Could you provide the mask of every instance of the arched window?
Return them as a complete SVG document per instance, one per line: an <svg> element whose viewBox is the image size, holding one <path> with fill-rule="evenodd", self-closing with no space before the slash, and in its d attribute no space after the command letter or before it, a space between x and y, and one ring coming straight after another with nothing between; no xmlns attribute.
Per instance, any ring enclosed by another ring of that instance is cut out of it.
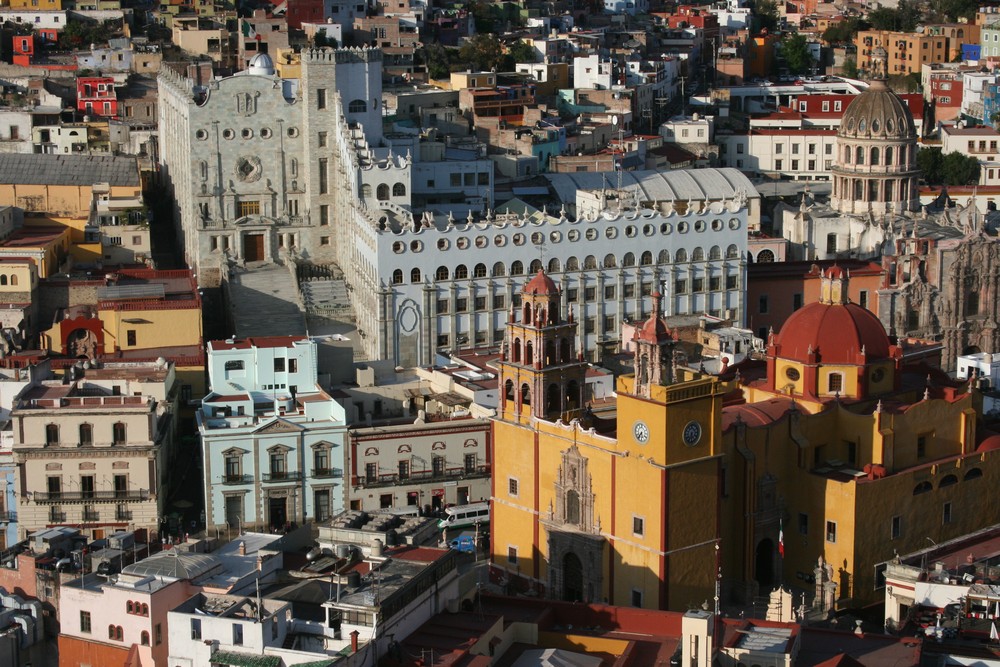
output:
<svg viewBox="0 0 1000 667"><path fill-rule="evenodd" d="M659 264L670 264L670 254L669 250L663 249L659 252L657 260Z"/></svg>
<svg viewBox="0 0 1000 667"><path fill-rule="evenodd" d="M367 105L366 101L359 99L355 99L349 103L348 108L348 113L365 113L367 110Z"/></svg>
<svg viewBox="0 0 1000 667"><path fill-rule="evenodd" d="M512 380L508 379L504 386L504 395L506 400L510 401L514 401L514 385Z"/></svg>
<svg viewBox="0 0 1000 667"><path fill-rule="evenodd" d="M402 284L403 280L403 273L401 269L397 269L393 271L392 278L392 284Z"/></svg>
<svg viewBox="0 0 1000 667"><path fill-rule="evenodd" d="M605 256L603 264L604 268L614 268L617 263L616 257L612 253Z"/></svg>
<svg viewBox="0 0 1000 667"><path fill-rule="evenodd" d="M732 244L727 247L726 255L727 259L735 259L739 257L739 250L736 244Z"/></svg>
<svg viewBox="0 0 1000 667"><path fill-rule="evenodd" d="M123 630L122 626L116 626L116 640L121 641L123 640Z"/></svg>
<svg viewBox="0 0 1000 667"><path fill-rule="evenodd" d="M361 197L365 199L371 198L372 194L372 189L371 184L365 183L361 187Z"/></svg>
<svg viewBox="0 0 1000 667"><path fill-rule="evenodd" d="M134 613L134 606L132 601L127 601L127 606L126 604L127 612L127 613L131 614Z"/></svg>
<svg viewBox="0 0 1000 667"><path fill-rule="evenodd" d="M108 628L108 633L109 639L114 640L116 635L116 629L115 627L112 623Z"/></svg>
<svg viewBox="0 0 1000 667"><path fill-rule="evenodd" d="M59 426L56 424L46 424L46 445L54 445L60 443L60 437Z"/></svg>
<svg viewBox="0 0 1000 667"><path fill-rule="evenodd" d="M573 489L571 489L566 492L565 503L566 507L565 514L566 522L572 524L580 524L580 500L578 492Z"/></svg>
<svg viewBox="0 0 1000 667"><path fill-rule="evenodd" d="M644 251L640 257L640 262L639 262L641 266L648 266L653 264L653 254L649 251Z"/></svg>
<svg viewBox="0 0 1000 667"><path fill-rule="evenodd" d="M495 277L502 277L506 275L506 268L503 262L496 262L493 267L492 274Z"/></svg>
<svg viewBox="0 0 1000 667"><path fill-rule="evenodd" d="M889 166L893 166L893 148L890 146L885 148L885 164Z"/></svg>
<svg viewBox="0 0 1000 667"><path fill-rule="evenodd" d="M79 444L82 446L88 446L93 445L93 426L85 423L79 425Z"/></svg>
<svg viewBox="0 0 1000 667"><path fill-rule="evenodd" d="M574 256L570 256L566 261L566 271L575 271L579 270L579 263L578 259Z"/></svg>
<svg viewBox="0 0 1000 667"><path fill-rule="evenodd" d="M522 358L521 343L520 338L515 338L513 345L513 363L520 363Z"/></svg>
<svg viewBox="0 0 1000 667"><path fill-rule="evenodd" d="M10 285L15 286L18 284L18 279L17 275L11 275L10 278Z"/></svg>
<svg viewBox="0 0 1000 667"><path fill-rule="evenodd" d="M693 261L704 261L704 250L700 247L695 247L692 252L691 259Z"/></svg>
<svg viewBox="0 0 1000 667"><path fill-rule="evenodd" d="M405 184L401 183L394 183L392 190L392 195L395 197L401 197L406 195L406 188Z"/></svg>
<svg viewBox="0 0 1000 667"><path fill-rule="evenodd" d="M686 249L681 248L676 252L675 257L675 263L680 263L687 262L688 258Z"/></svg>
<svg viewBox="0 0 1000 667"><path fill-rule="evenodd" d="M555 341L550 340L546 342L545 351L545 356L543 362L546 365L552 365L557 363L558 359L556 356L556 348Z"/></svg>
<svg viewBox="0 0 1000 667"><path fill-rule="evenodd" d="M113 445L123 445L127 443L127 428L125 422L115 422L113 425Z"/></svg>
<svg viewBox="0 0 1000 667"><path fill-rule="evenodd" d="M913 495L918 495L932 491L933 487L931 483L927 481L923 481L916 485L913 490Z"/></svg>
<svg viewBox="0 0 1000 667"><path fill-rule="evenodd" d="M143 602L141 612L143 616L147 616L149 615L149 611L148 604L144 603Z"/></svg>
<svg viewBox="0 0 1000 667"><path fill-rule="evenodd" d="M542 265L540 259L532 260L529 266L529 274L533 275L542 269Z"/></svg>
<svg viewBox="0 0 1000 667"><path fill-rule="evenodd" d="M766 248L758 253L756 261L758 263L773 263L775 260L774 253Z"/></svg>
<svg viewBox="0 0 1000 667"><path fill-rule="evenodd" d="M844 146L844 160L845 164L850 164L851 160L851 154L852 152L850 146Z"/></svg>
<svg viewBox="0 0 1000 667"><path fill-rule="evenodd" d="M584 269L597 269L597 264L596 258L592 255L588 255L584 260Z"/></svg>
<svg viewBox="0 0 1000 667"><path fill-rule="evenodd" d="M828 393L834 394L843 391L843 374L839 373L830 373L828 377Z"/></svg>
<svg viewBox="0 0 1000 667"><path fill-rule="evenodd" d="M859 165L864 165L864 148L860 146L856 148L855 162Z"/></svg>
<svg viewBox="0 0 1000 667"><path fill-rule="evenodd" d="M7 275L3 274L0 274L0 285L6 285L8 284L8 280Z"/></svg>
<svg viewBox="0 0 1000 667"><path fill-rule="evenodd" d="M487 268L484 263L480 263L475 265L473 275L476 278L482 278L487 277Z"/></svg>
<svg viewBox="0 0 1000 667"><path fill-rule="evenodd" d="M531 405L531 392L529 384L525 383L521 385L521 405Z"/></svg>
<svg viewBox="0 0 1000 667"><path fill-rule="evenodd" d="M879 165L879 151L877 147L872 147L870 151L870 158L869 165Z"/></svg>
<svg viewBox="0 0 1000 667"><path fill-rule="evenodd" d="M956 475L950 474L942 478L938 486L939 488L943 488L954 485L958 483L958 479Z"/></svg>
<svg viewBox="0 0 1000 667"><path fill-rule="evenodd" d="M389 199L390 194L390 190L388 184L379 184L377 188L377 199L380 201L385 201Z"/></svg>
<svg viewBox="0 0 1000 667"><path fill-rule="evenodd" d="M530 341L528 341L525 346L525 352L524 361L525 365L531 366L534 362L534 358L533 343Z"/></svg>
<svg viewBox="0 0 1000 667"><path fill-rule="evenodd" d="M455 279L468 279L468 270L466 265L460 263L455 269L454 275Z"/></svg>
<svg viewBox="0 0 1000 667"><path fill-rule="evenodd" d="M560 261L556 258L551 258L548 264L547 272L551 274L552 273L556 273L560 272Z"/></svg>
<svg viewBox="0 0 1000 667"><path fill-rule="evenodd" d="M449 280L449 270L444 266L439 266L435 273L435 280L440 281Z"/></svg>
<svg viewBox="0 0 1000 667"><path fill-rule="evenodd" d="M516 259L511 265L510 273L512 276L523 275L524 271L522 262Z"/></svg>
<svg viewBox="0 0 1000 667"><path fill-rule="evenodd" d="M717 260L721 259L721 248L718 246L713 246L709 252L709 260Z"/></svg>
<svg viewBox="0 0 1000 667"><path fill-rule="evenodd" d="M622 265L624 267L631 267L635 265L635 256L633 252L628 252L623 256Z"/></svg>
<svg viewBox="0 0 1000 667"><path fill-rule="evenodd" d="M141 645L145 646L149 646L150 640L149 632L144 630L141 634Z"/></svg>
<svg viewBox="0 0 1000 667"><path fill-rule="evenodd" d="M983 477L982 469L977 468L970 468L965 474L963 478L964 481L968 481L979 478Z"/></svg>
<svg viewBox="0 0 1000 667"><path fill-rule="evenodd" d="M571 347L569 339L563 338L560 345L560 355L562 363L567 363L571 361Z"/></svg>
<svg viewBox="0 0 1000 667"><path fill-rule="evenodd" d="M411 270L411 283L417 283L421 282L421 272L419 268L415 268Z"/></svg>

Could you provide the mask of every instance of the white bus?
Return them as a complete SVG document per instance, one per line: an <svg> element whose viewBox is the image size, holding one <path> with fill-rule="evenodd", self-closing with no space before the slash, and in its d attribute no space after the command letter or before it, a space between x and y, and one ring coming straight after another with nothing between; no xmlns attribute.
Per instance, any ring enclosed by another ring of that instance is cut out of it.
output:
<svg viewBox="0 0 1000 667"><path fill-rule="evenodd" d="M445 510L445 517L438 522L439 529L447 529L466 526L472 526L478 524L490 522L490 511L488 502L482 502L450 507Z"/></svg>

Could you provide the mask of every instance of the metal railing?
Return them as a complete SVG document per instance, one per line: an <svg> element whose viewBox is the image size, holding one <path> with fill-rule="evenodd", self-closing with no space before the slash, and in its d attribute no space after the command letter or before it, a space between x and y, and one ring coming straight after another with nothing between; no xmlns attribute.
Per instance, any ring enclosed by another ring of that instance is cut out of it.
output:
<svg viewBox="0 0 1000 667"><path fill-rule="evenodd" d="M222 484L229 485L248 484L252 482L252 476L248 474L239 474L237 475L224 475L220 476Z"/></svg>
<svg viewBox="0 0 1000 667"><path fill-rule="evenodd" d="M115 501L148 500L150 496L149 491L145 489L138 490L82 491L32 492L29 497L38 503L52 503L86 501Z"/></svg>
<svg viewBox="0 0 1000 667"><path fill-rule="evenodd" d="M280 472L264 473L261 480L265 483L274 483L283 482L298 481L303 478L303 473L296 471L292 471L288 472Z"/></svg>
<svg viewBox="0 0 1000 667"><path fill-rule="evenodd" d="M339 468L313 468L311 474L313 478L341 478L343 475L343 470Z"/></svg>
<svg viewBox="0 0 1000 667"><path fill-rule="evenodd" d="M82 520L85 522L96 522L100 520L100 515L98 511L94 510L89 510L85 509L82 514Z"/></svg>
<svg viewBox="0 0 1000 667"><path fill-rule="evenodd" d="M490 475L490 465L479 465L472 468L461 468L448 470L443 472L437 471L425 471L411 472L407 475L402 476L397 473L387 474L381 474L376 478L372 478L362 475L353 477L352 486L373 488L396 485L400 483L445 481L478 478Z"/></svg>

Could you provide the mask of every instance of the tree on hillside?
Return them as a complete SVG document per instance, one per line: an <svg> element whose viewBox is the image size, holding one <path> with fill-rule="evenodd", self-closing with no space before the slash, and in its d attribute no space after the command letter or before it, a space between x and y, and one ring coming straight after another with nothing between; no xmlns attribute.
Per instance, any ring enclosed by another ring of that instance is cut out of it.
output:
<svg viewBox="0 0 1000 667"><path fill-rule="evenodd" d="M907 32L912 32L923 19L923 13L918 3L914 0L901 0L896 8L881 6L869 13L866 18L874 30L887 30Z"/></svg>
<svg viewBox="0 0 1000 667"><path fill-rule="evenodd" d="M781 43L781 54L789 70L793 73L797 74L806 72L814 65L814 60L809 48L808 42L803 34L799 33L794 33L786 36Z"/></svg>
<svg viewBox="0 0 1000 667"><path fill-rule="evenodd" d="M980 4L975 0L931 0L930 5L930 13L938 20L944 22L955 22L961 18L974 19L978 8Z"/></svg>
<svg viewBox="0 0 1000 667"><path fill-rule="evenodd" d="M427 67L428 75L431 79L443 79L448 77L450 72L450 64L447 49L438 42L433 42L423 46L422 51L422 56Z"/></svg>
<svg viewBox="0 0 1000 667"><path fill-rule="evenodd" d="M504 57L503 46L496 36L485 34L476 34L466 40L459 52L459 58L463 63L467 63L477 70L484 71L502 69Z"/></svg>
<svg viewBox="0 0 1000 667"><path fill-rule="evenodd" d="M778 5L776 0L756 0L753 7L754 21L754 26L757 31L766 30L770 32L775 31L778 25L779 17Z"/></svg>
<svg viewBox="0 0 1000 667"><path fill-rule="evenodd" d="M513 63L533 63L538 62L537 53L532 45L520 40L509 47L508 55Z"/></svg>
<svg viewBox="0 0 1000 667"><path fill-rule="evenodd" d="M941 170L942 154L940 148L934 147L926 147L920 149L917 154L916 159L917 166L922 173L924 180L929 184L938 184L942 183Z"/></svg>
<svg viewBox="0 0 1000 667"><path fill-rule="evenodd" d="M866 29L869 27L868 23L856 18L849 18L841 21L828 27L823 33L821 38L829 44L843 44L852 42L858 31Z"/></svg>
<svg viewBox="0 0 1000 667"><path fill-rule="evenodd" d="M841 70L844 77L855 79L858 78L858 70L856 62L853 58L848 58L844 60Z"/></svg>

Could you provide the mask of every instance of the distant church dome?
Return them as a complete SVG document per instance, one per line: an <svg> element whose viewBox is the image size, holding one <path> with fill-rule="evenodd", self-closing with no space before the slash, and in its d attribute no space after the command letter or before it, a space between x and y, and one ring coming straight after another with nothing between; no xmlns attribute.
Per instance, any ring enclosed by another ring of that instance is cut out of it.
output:
<svg viewBox="0 0 1000 667"><path fill-rule="evenodd" d="M879 47L872 54L872 79L869 87L850 103L842 118L837 134L831 206L839 212L852 215L898 213L918 210L920 204L917 186L919 170L916 164L917 136L914 120L907 104L889 88L886 82L887 53Z"/></svg>
<svg viewBox="0 0 1000 667"><path fill-rule="evenodd" d="M247 72L252 75L273 76L275 72L274 64L271 58L265 53L259 53L250 60Z"/></svg>

